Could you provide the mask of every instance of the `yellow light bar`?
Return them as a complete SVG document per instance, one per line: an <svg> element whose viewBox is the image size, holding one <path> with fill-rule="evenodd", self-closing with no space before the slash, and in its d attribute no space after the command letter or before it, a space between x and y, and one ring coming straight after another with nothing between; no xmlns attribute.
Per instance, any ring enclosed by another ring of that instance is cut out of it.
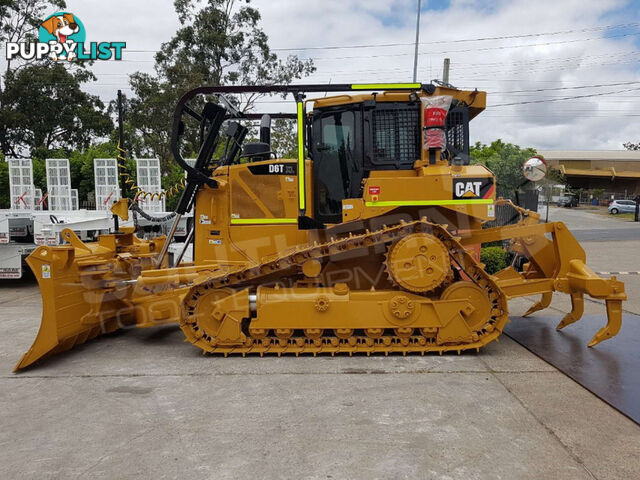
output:
<svg viewBox="0 0 640 480"><path fill-rule="evenodd" d="M405 206L428 206L451 205L465 205L488 204L494 203L494 199L471 199L469 200L429 200L421 201L423 200L409 201L385 201L365 202L367 207Z"/></svg>
<svg viewBox="0 0 640 480"><path fill-rule="evenodd" d="M304 143L304 129L303 106L303 102L297 102L297 122L298 144L298 172L299 208L301 211L305 209L305 178Z"/></svg>
<svg viewBox="0 0 640 480"><path fill-rule="evenodd" d="M399 89L419 89L423 86L419 83L372 83L370 84L352 84L351 87L354 90L366 90Z"/></svg>
<svg viewBox="0 0 640 480"><path fill-rule="evenodd" d="M241 225L264 224L297 224L298 220L297 218L248 218L244 219L231 219L231 225Z"/></svg>

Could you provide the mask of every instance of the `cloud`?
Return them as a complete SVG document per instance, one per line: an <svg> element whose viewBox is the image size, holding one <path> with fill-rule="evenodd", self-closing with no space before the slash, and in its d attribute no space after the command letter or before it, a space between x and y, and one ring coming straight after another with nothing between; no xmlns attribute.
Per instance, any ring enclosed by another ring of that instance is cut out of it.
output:
<svg viewBox="0 0 640 480"><path fill-rule="evenodd" d="M606 25L630 24L640 17L633 1L613 0L586 1L576 0L550 1L423 0L418 80L425 82L441 77L443 58L451 58L451 82L461 88L487 90L489 109L472 122L471 135L473 141L489 142L497 138L535 148L596 149L619 149L624 141L638 140L636 113L640 90L589 98L499 107L495 105L624 90L625 86L534 92L528 90L561 88L638 81L626 88L640 87L639 50L640 38L638 26L604 30L596 28ZM405 44L391 47L286 51L278 52L313 58L318 70L307 82L411 81L417 0L258 0L251 3L262 13L262 25L274 48L358 45ZM126 40L125 62L97 62L94 68L100 80L86 89L108 100L114 98L117 87L128 87L126 74L153 69L153 53L134 50L154 50L170 38L178 25L171 0L110 0L108 7L98 0L68 0L68 9L80 16L87 28L89 40ZM494 40L463 42L457 40L569 31L573 33Z"/></svg>

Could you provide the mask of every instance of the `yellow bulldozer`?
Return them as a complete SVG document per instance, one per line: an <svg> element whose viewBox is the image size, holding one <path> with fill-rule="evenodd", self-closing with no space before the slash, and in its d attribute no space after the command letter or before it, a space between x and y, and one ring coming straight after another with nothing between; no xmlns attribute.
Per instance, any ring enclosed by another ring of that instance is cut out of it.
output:
<svg viewBox="0 0 640 480"><path fill-rule="evenodd" d="M211 354L344 354L454 352L480 348L499 337L508 321L508 299L521 296L542 295L526 314L548 307L554 291L571 295L572 311L558 324L559 329L581 319L585 294L606 301L607 323L592 339L590 347L619 333L625 286L619 280L600 278L585 265L585 252L563 223L539 223L539 215L496 197L496 177L486 167L469 163L469 122L486 107L486 92L459 90L446 85L418 84L366 84L203 87L188 92L177 103L170 146L176 162L186 171L186 183L173 220L193 209L195 218L184 248L192 248L193 262L183 262L184 249L169 263L168 246L175 231L150 241L138 239L132 228L121 228L93 243L84 243L70 230L63 231L64 246L40 246L26 260L38 279L44 311L37 339L16 365L16 372L47 356L120 328L178 324L189 342ZM293 99L297 113L243 114L225 94L279 94ZM291 118L297 123L297 159L277 158L271 148L271 118ZM496 273L488 273L479 258L480 245L501 241L509 247L514 264ZM517 220L505 226L495 222L496 208L510 208ZM187 137L199 147L193 166L182 157ZM255 120L260 120L259 141L246 140ZM127 202L123 200L113 208L121 218L127 218ZM536 158L527 168L540 170L545 162Z"/></svg>

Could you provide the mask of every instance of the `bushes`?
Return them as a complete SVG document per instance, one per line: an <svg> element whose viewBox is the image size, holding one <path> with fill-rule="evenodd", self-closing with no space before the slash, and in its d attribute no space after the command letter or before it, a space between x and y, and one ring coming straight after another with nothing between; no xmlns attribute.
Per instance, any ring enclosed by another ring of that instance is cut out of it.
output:
<svg viewBox="0 0 640 480"><path fill-rule="evenodd" d="M491 274L493 274L501 270L507 266L507 252L501 247L493 246L481 248L481 262L485 264L486 271Z"/></svg>

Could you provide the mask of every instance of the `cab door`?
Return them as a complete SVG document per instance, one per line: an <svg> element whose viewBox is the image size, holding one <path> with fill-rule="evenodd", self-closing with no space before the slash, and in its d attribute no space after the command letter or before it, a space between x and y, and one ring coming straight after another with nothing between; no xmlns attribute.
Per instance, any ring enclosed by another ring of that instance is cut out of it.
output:
<svg viewBox="0 0 640 480"><path fill-rule="evenodd" d="M312 131L313 138L312 151L314 174L314 191L315 219L319 222L333 224L342 222L342 200L355 197L361 185L363 168L361 113L359 107L349 109L337 109L315 112L314 117Z"/></svg>

